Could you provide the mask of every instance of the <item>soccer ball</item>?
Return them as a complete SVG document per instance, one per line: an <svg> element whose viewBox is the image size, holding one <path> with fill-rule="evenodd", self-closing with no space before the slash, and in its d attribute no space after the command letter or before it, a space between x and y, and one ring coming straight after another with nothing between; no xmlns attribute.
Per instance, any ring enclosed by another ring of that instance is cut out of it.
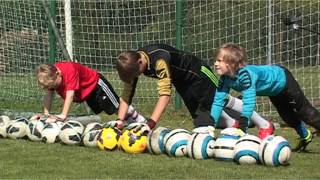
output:
<svg viewBox="0 0 320 180"><path fill-rule="evenodd" d="M142 153L146 150L147 144L147 136L141 133L143 132L140 131L134 132L134 129L130 129L132 130L125 130L121 136L120 137L119 142L121 149L128 153Z"/></svg>
<svg viewBox="0 0 320 180"><path fill-rule="evenodd" d="M7 128L7 136L12 139L18 139L25 138L27 136L28 120L26 118L22 117L20 117L20 118L13 120Z"/></svg>
<svg viewBox="0 0 320 180"><path fill-rule="evenodd" d="M234 158L234 148L236 143L240 137L238 136L222 134L220 134L220 135L216 140L214 147L214 155L217 160L233 160Z"/></svg>
<svg viewBox="0 0 320 180"><path fill-rule="evenodd" d="M96 147L97 145L98 134L102 131L101 129L99 130L92 130L88 132L85 134L83 134L82 139L83 145L89 147Z"/></svg>
<svg viewBox="0 0 320 180"><path fill-rule="evenodd" d="M90 131L97 130L101 130L103 128L102 124L96 122L92 122L88 124L87 124L84 130L83 134L86 134Z"/></svg>
<svg viewBox="0 0 320 180"><path fill-rule="evenodd" d="M55 143L60 142L59 136L61 125L62 127L63 123L58 121L58 122L49 123L45 124L41 133L42 139L43 142L48 143Z"/></svg>
<svg viewBox="0 0 320 180"><path fill-rule="evenodd" d="M158 128L154 129L149 133L147 143L147 148L149 152L149 153L154 154L158 154L165 153L165 149L163 139L164 141L164 137L169 131L170 133L170 129L163 127L156 127Z"/></svg>
<svg viewBox="0 0 320 180"><path fill-rule="evenodd" d="M115 150L118 146L118 142L122 133L119 129L115 127L116 128L112 128L108 127L110 128L103 128L100 132L97 137L97 145L99 149L109 151Z"/></svg>
<svg viewBox="0 0 320 180"><path fill-rule="evenodd" d="M7 133L6 130L9 125L11 122L10 118L7 116L2 115L1 117L0 115L0 137L4 138L7 137Z"/></svg>
<svg viewBox="0 0 320 180"><path fill-rule="evenodd" d="M96 147L97 145L97 138L99 133L101 132L102 126L100 123L92 122L93 123L89 123L86 127L83 134L82 139L83 144L88 147Z"/></svg>
<svg viewBox="0 0 320 180"><path fill-rule="evenodd" d="M213 157L214 147L214 142L215 144L214 137L208 133L193 133L188 141L187 146L187 152L189 157L195 159L207 159Z"/></svg>
<svg viewBox="0 0 320 180"><path fill-rule="evenodd" d="M187 150L186 148L188 140L189 139L191 135L190 132L184 129L175 129L166 134L164 138L164 143L166 151L169 156L178 156L176 157L186 156L187 154Z"/></svg>
<svg viewBox="0 0 320 180"><path fill-rule="evenodd" d="M259 162L259 157L258 152L261 141L260 138L257 137L253 135L246 135L242 137L236 142L235 149L235 161L240 164L255 164Z"/></svg>
<svg viewBox="0 0 320 180"><path fill-rule="evenodd" d="M45 125L44 121L38 120L31 120L30 122L29 120L27 131L27 135L30 140L35 141L41 141L42 139L41 133Z"/></svg>
<svg viewBox="0 0 320 180"><path fill-rule="evenodd" d="M80 122L72 120L68 120L70 121L65 122L61 129L59 136L60 140L65 144L70 145L77 145L81 143L82 138L82 134L84 130L84 127Z"/></svg>
<svg viewBox="0 0 320 180"><path fill-rule="evenodd" d="M284 138L280 136L269 136L262 141L259 147L259 155L260 161L264 164L268 166L272 166L287 165L289 160L290 160L291 154L291 149L289 144L287 140Z"/></svg>

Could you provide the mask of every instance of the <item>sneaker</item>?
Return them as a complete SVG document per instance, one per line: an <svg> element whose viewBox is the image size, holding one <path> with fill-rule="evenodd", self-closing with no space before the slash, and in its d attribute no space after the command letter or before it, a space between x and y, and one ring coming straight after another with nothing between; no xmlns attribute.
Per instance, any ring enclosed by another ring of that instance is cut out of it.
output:
<svg viewBox="0 0 320 180"><path fill-rule="evenodd" d="M259 135L258 135L261 140L262 140L269 136L274 134L274 128L275 130L273 123L271 122L269 122L269 127L267 128L259 128Z"/></svg>
<svg viewBox="0 0 320 180"><path fill-rule="evenodd" d="M312 143L313 137L313 133L308 129L307 128L308 135L304 138L300 138L298 145L292 150L295 152L305 152L306 150L306 148L311 141Z"/></svg>

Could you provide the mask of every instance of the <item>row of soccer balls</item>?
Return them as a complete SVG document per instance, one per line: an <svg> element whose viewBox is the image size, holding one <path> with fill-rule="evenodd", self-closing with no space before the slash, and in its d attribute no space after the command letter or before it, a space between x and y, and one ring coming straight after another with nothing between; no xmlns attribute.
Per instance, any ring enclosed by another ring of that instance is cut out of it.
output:
<svg viewBox="0 0 320 180"><path fill-rule="evenodd" d="M158 127L150 132L147 136L141 135L141 133L126 130L124 136L119 136L119 129L104 128L97 141L98 147L105 150L113 150L116 146L118 136L119 138L118 143L122 149L130 153L140 153L144 151L144 146L152 154L161 154L165 153L173 157L188 156L194 159L204 159L215 158L219 160L233 160L240 164L256 164L261 163L265 165L272 166L287 165L291 156L291 149L287 140L280 136L270 136L262 141L257 137L253 135L246 135L241 137L228 133L223 135L223 132L230 132L238 130L234 128L228 128L221 132L221 133L217 139L210 133L192 133L184 129L177 129L171 130L164 127ZM129 147L127 142L131 143Z"/></svg>
<svg viewBox="0 0 320 180"><path fill-rule="evenodd" d="M45 123L44 120L28 119L23 117L12 120L7 116L0 116L0 137L4 138L8 137L12 139L25 139L27 138L32 141L42 141L46 143L56 143L60 142L69 145L84 145L88 147L98 147L103 150L113 150L119 147L129 153L142 153L146 148L146 143L147 136L143 135L139 132L134 132L127 130L123 132L117 129L111 128L103 128L102 124L95 122L90 123L85 127L80 122L71 120L65 122ZM124 142L121 145L120 142ZM144 142L140 144L139 142Z"/></svg>
<svg viewBox="0 0 320 180"><path fill-rule="evenodd" d="M28 119L24 117L20 117L16 119L12 120L7 116L0 116L0 137L4 138L8 137L12 139L23 139L27 138L33 141L42 141L46 143L55 143L61 141L66 144L77 144L81 143L84 130L84 126L80 122L76 121L68 121L64 123L59 121L54 123L45 123L44 120Z"/></svg>
<svg viewBox="0 0 320 180"><path fill-rule="evenodd" d="M90 147L98 146L101 150L113 150L119 148L129 153L141 153L147 150L153 154L158 154L165 153L171 156L188 156L195 159L207 159L212 157L222 160L234 160L240 164L255 164L260 162L267 165L273 166L284 165L288 164L291 154L291 150L288 141L280 136L271 136L262 141L257 136L249 135L242 137L222 133L216 140L211 133L192 133L184 129L178 129L172 130L163 127L159 127L150 132L149 135L144 135L139 132L135 132L132 130L121 131L115 128L104 128L100 123L90 123L85 128L80 122L74 121L68 121L64 123L59 122L55 123L47 123L37 120L28 120L25 118L20 118L11 121L7 116L0 116L0 136L5 137L7 136L13 139L17 139L27 137L33 141L42 141L48 143L54 143L60 141L65 144L83 144ZM229 130L224 132L231 132Z"/></svg>

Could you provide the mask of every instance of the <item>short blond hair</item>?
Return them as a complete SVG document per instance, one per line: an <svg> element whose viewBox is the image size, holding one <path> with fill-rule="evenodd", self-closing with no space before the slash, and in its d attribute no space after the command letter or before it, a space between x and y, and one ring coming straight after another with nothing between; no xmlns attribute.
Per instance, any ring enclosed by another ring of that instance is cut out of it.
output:
<svg viewBox="0 0 320 180"><path fill-rule="evenodd" d="M116 62L116 68L118 72L118 74L121 80L127 83L131 83L133 77L137 76L139 73L139 62L140 54L136 51L123 51L119 56L117 61Z"/></svg>
<svg viewBox="0 0 320 180"><path fill-rule="evenodd" d="M226 43L217 49L217 50L215 54L215 59L222 53L224 53L223 59L231 68L234 72L240 67L243 67L246 63L247 59L247 55L246 50L242 47L236 44L232 43Z"/></svg>
<svg viewBox="0 0 320 180"><path fill-rule="evenodd" d="M36 70L36 75L39 86L43 88L44 89L50 89L54 88L55 84L55 81L58 75L59 74L57 69L54 65L50 64L42 64L38 66Z"/></svg>

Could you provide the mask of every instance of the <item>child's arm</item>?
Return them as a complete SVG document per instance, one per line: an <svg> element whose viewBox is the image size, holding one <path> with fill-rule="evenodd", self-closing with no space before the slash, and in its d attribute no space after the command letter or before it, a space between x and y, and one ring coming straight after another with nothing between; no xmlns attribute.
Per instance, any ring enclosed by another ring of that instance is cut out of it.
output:
<svg viewBox="0 0 320 180"><path fill-rule="evenodd" d="M161 116L161 115L165 110L170 101L171 96L165 95L163 95L159 97L158 101L150 118L151 119L156 122L158 122Z"/></svg>
<svg viewBox="0 0 320 180"><path fill-rule="evenodd" d="M46 94L44 96L43 103L44 113L45 115L49 115L50 113L51 106L52 102L53 94L54 96L55 91L51 90L47 90Z"/></svg>
<svg viewBox="0 0 320 180"><path fill-rule="evenodd" d="M166 60L162 59L158 59L156 63L156 75L159 79L157 83L158 86L157 91L158 89L159 98L152 114L150 118L154 123L158 122L161 116L161 115L165 110L170 101L171 96L172 92L172 85L171 76L169 68L169 65L168 65Z"/></svg>
<svg viewBox="0 0 320 180"><path fill-rule="evenodd" d="M61 114L59 115L53 116L49 116L49 118L45 121L48 123L59 121L64 121L67 117L69 111L72 103L73 101L74 94L74 90L68 90L66 93L66 97L64 103L63 109ZM51 98L52 100L52 95Z"/></svg>
<svg viewBox="0 0 320 180"><path fill-rule="evenodd" d="M65 120L67 118L71 105L72 104L75 92L74 90L68 90L66 93L66 97L64 103L63 109L61 114L56 117L60 118L61 120Z"/></svg>
<svg viewBox="0 0 320 180"><path fill-rule="evenodd" d="M213 103L211 107L211 117L213 118L215 126L216 125L217 125L224 107L229 98L229 96L230 88L228 87L226 82L224 82L224 77L222 77L221 76L219 85L216 89L216 91Z"/></svg>
<svg viewBox="0 0 320 180"><path fill-rule="evenodd" d="M124 120L126 116L128 109L128 105L129 107L128 103L121 98L120 99L120 100L118 112L118 119L120 120Z"/></svg>

